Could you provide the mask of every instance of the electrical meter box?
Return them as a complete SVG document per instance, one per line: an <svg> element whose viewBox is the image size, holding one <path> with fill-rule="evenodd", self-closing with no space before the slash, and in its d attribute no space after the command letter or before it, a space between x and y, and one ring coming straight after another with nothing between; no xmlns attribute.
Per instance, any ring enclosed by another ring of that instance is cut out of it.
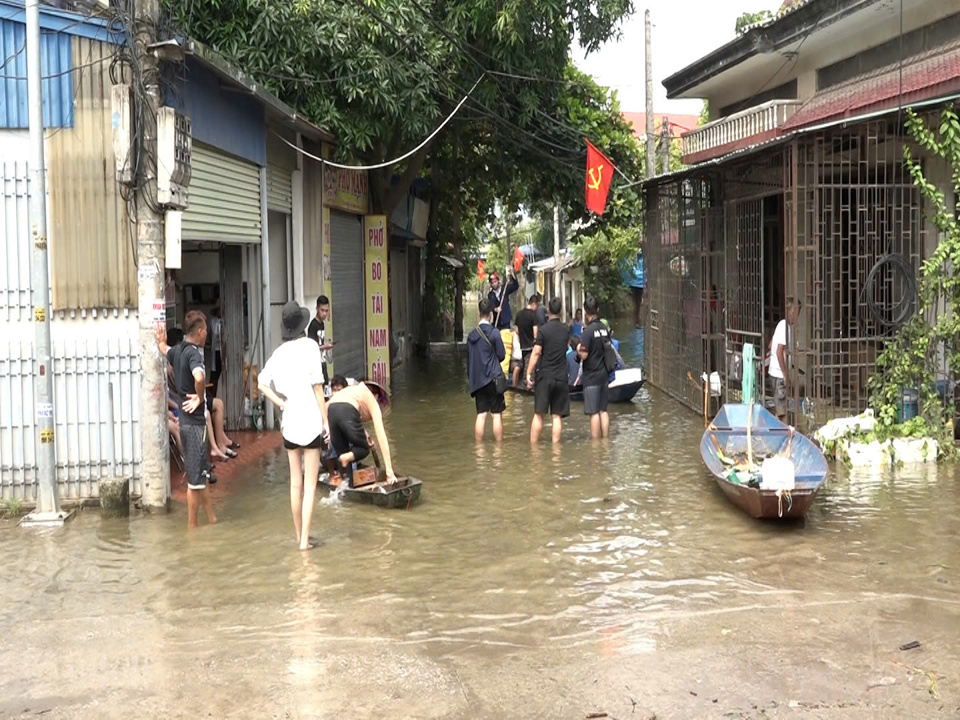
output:
<svg viewBox="0 0 960 720"><path fill-rule="evenodd" d="M165 106L158 109L157 117L157 188L158 202L170 208L182 210L189 206L189 193L188 189L191 177L192 132L190 118L177 112L171 107Z"/></svg>
<svg viewBox="0 0 960 720"><path fill-rule="evenodd" d="M131 88L129 84L117 84L112 87L111 94L113 141L113 147L116 165L116 177L119 183L125 185L130 185L134 184L133 169L133 159L134 155L132 141L133 134L132 123L132 111Z"/></svg>

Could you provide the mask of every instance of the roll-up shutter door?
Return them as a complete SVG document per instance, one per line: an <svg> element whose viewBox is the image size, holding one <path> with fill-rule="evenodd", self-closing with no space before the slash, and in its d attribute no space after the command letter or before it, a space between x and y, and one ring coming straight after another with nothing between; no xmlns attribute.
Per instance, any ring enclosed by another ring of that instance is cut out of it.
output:
<svg viewBox="0 0 960 720"><path fill-rule="evenodd" d="M337 374L355 378L365 375L365 315L363 237L360 217L331 210L330 216L331 250L333 338L336 342L334 349L334 369Z"/></svg>
<svg viewBox="0 0 960 720"><path fill-rule="evenodd" d="M189 207L184 212L182 222L182 236L184 240L253 243L261 243L261 218L259 166L226 155L208 146L195 142L192 149L192 174L189 190Z"/></svg>
<svg viewBox="0 0 960 720"><path fill-rule="evenodd" d="M292 215L292 188L291 171L280 166L268 162L267 169L267 187L268 209Z"/></svg>

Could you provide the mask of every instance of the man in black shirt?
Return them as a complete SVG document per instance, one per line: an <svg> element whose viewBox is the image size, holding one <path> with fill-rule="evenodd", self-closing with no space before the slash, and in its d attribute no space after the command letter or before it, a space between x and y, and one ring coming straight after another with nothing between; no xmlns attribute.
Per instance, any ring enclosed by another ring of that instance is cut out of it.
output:
<svg viewBox="0 0 960 720"><path fill-rule="evenodd" d="M308 337L318 343L321 351L325 397L330 397L330 383L329 368L330 354L335 343L327 337L325 322L330 318L330 305L328 297L324 295L320 295L317 300L315 316L309 324L307 332Z"/></svg>
<svg viewBox="0 0 960 720"><path fill-rule="evenodd" d="M560 442L562 433L562 418L569 416L570 403L567 373L566 352L568 347L569 329L561 320L562 303L560 298L555 297L550 300L548 307L549 320L537 333L526 377L528 388L535 388L535 414L531 426L530 438L533 443L538 442L542 431L544 417L549 411L552 416L552 439L554 443ZM540 366L538 370L534 384L534 374Z"/></svg>
<svg viewBox="0 0 960 720"><path fill-rule="evenodd" d="M607 411L609 391L609 374L604 362L605 347L604 342L609 336L609 332L600 320L598 301L592 296L587 296L584 305L585 324L578 351L582 361L582 384L584 388L584 413L590 416L592 438L596 439L609 436L609 416Z"/></svg>
<svg viewBox="0 0 960 720"><path fill-rule="evenodd" d="M529 300L527 307L518 313L516 319L516 324L521 351L521 372L528 366L538 329L537 312L541 299L540 295L536 293ZM519 377L515 376L515 385Z"/></svg>
<svg viewBox="0 0 960 720"><path fill-rule="evenodd" d="M205 373L202 349L207 337L207 324L205 315L199 311L189 311L184 320L184 340L173 348L168 346L165 325L157 328L158 345L172 366L177 392L182 401L180 416L180 429L188 491L188 528L198 527L199 506L202 504L209 523L217 523L207 486L209 474L207 462L208 450L206 431L205 398Z"/></svg>

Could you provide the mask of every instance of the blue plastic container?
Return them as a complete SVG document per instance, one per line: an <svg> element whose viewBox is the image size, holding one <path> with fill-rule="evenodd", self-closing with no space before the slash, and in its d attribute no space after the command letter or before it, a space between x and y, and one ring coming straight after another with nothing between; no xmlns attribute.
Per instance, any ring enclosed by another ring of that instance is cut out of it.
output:
<svg viewBox="0 0 960 720"><path fill-rule="evenodd" d="M902 393L900 401L898 405L898 422L902 423L914 418L919 414L919 391L905 388Z"/></svg>

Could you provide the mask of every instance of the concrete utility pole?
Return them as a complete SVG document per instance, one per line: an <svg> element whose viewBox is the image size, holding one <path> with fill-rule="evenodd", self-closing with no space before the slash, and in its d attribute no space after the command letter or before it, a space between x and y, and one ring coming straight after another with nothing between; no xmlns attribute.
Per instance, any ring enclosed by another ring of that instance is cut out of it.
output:
<svg viewBox="0 0 960 720"><path fill-rule="evenodd" d="M43 115L41 72L40 19L39 0L26 0L26 47L27 59L29 138L31 149L29 172L29 217L31 229L32 253L31 283L35 338L34 380L36 391L36 427L35 448L37 471L37 502L35 511L23 519L22 525L62 525L68 515L60 509L57 484L53 400L53 370L51 362L50 292L49 283Z"/></svg>
<svg viewBox="0 0 960 720"><path fill-rule="evenodd" d="M661 124L661 136L662 168L662 173L666 174L670 172L670 155L672 135L668 116L663 116Z"/></svg>
<svg viewBox="0 0 960 720"><path fill-rule="evenodd" d="M554 256L555 260L559 260L560 248L560 233L559 210L559 206L555 204L554 211Z"/></svg>
<svg viewBox="0 0 960 720"><path fill-rule="evenodd" d="M139 0L136 4L136 27L144 29L133 51L138 53L144 92L148 106L140 116L145 118L144 127L138 128L143 138L143 165L146 175L142 177L137 207L138 289L138 315L141 356L141 388L140 417L142 453L142 505L149 510L167 510L170 493L169 441L166 418L165 360L159 353L155 335L156 323L161 321L161 306L165 323L165 245L163 215L154 209L157 205L157 111L160 106L159 61L146 47L156 41L156 28L160 10L158 0ZM140 102L135 91L133 104Z"/></svg>
<svg viewBox="0 0 960 720"><path fill-rule="evenodd" d="M646 108L646 151L647 179L655 176L655 136L654 113L653 82L652 39L652 25L650 9L645 11L645 56Z"/></svg>

